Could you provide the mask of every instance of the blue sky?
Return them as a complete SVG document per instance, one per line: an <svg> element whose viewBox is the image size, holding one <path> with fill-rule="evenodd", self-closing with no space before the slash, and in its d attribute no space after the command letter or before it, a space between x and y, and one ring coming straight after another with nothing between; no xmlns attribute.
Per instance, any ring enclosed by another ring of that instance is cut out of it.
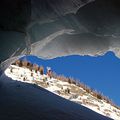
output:
<svg viewBox="0 0 120 120"><path fill-rule="evenodd" d="M27 56L27 58L25 58L33 63L35 63L41 65L45 67L50 66L54 72L55 71L58 74L62 74L69 77L74 77L72 78L78 79L82 82L94 89L102 93L106 96L107 96L111 99L118 105L120 106L120 97L119 93L120 89L120 59L117 58L112 52L108 52L103 56L94 57L86 56L71 56L61 57L49 60L45 60L38 58L34 56Z"/></svg>

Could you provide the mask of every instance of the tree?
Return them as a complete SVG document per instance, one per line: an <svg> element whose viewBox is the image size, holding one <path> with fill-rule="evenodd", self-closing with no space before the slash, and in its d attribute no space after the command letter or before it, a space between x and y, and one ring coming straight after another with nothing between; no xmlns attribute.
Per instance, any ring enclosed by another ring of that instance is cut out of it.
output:
<svg viewBox="0 0 120 120"><path fill-rule="evenodd" d="M39 70L41 75L45 74L44 73L44 67L42 66L40 66Z"/></svg>
<svg viewBox="0 0 120 120"><path fill-rule="evenodd" d="M37 64L33 64L33 70L35 70L36 74L39 69L39 66Z"/></svg>

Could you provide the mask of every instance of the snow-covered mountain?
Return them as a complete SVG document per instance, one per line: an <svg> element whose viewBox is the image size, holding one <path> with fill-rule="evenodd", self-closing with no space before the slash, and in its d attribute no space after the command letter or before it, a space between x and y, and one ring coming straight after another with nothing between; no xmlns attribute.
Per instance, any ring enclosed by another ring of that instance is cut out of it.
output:
<svg viewBox="0 0 120 120"><path fill-rule="evenodd" d="M60 80L55 78L48 78L50 77L44 74L42 75L41 76L39 72L31 71L27 68L23 67L19 67L15 65L11 65L10 67L5 70L5 75L11 78L13 79L11 80L19 81L23 82L28 83L39 86L55 94L68 100L72 101L88 108L100 114L113 119L118 120L120 119L120 109L117 107L116 107L105 100L99 99L92 94L94 93L91 93L85 90L81 87L76 85L76 84L63 81ZM23 88L19 85L17 85L19 90ZM33 76L31 76L31 73L33 73ZM98 120L97 118L94 119ZM99 119L102 120L104 119Z"/></svg>

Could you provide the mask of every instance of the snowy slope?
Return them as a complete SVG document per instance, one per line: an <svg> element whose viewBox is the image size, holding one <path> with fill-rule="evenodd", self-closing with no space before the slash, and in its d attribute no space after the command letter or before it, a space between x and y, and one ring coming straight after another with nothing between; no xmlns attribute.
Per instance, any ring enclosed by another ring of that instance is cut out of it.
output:
<svg viewBox="0 0 120 120"><path fill-rule="evenodd" d="M46 90L31 84L14 81L4 75L1 77L0 84L0 120L109 120L109 118L107 118L88 109L84 107L69 101L55 95L47 91Z"/></svg>
<svg viewBox="0 0 120 120"><path fill-rule="evenodd" d="M5 117L6 112L4 111L9 111L7 116L12 116L13 118L17 116L13 114L13 110L17 115L18 113L18 118L20 118L21 113L23 118L28 117L31 119L34 116L43 119L53 119L51 118L58 119L69 119L67 118L72 119L78 120L76 119L85 120L94 120L92 119L99 120L109 119L100 115L101 114L105 116L108 116L116 120L120 120L120 110L119 110L108 104L104 101L100 101L93 97L88 94L83 94L79 95L75 94L74 87L78 92L78 88L74 85L69 85L69 83L58 80L53 78L49 79L46 75L41 76L34 73L34 82L32 79L30 75L30 71L29 70L25 68L21 68L16 66L11 66L14 68L12 73L11 73L9 68L4 72L7 76L12 78L13 79L9 79L3 75L1 78L2 79L0 82L2 83L0 88L2 96L0 100L2 104L0 109L4 108L2 112L2 117ZM65 90L66 88L70 88L70 94L65 94ZM47 77L47 81L45 83L42 79L45 77ZM85 93L85 91L81 88L79 88L81 93ZM79 104L74 103L64 99L64 98L68 99L77 103ZM23 80L24 75L27 78L24 82ZM50 90L49 91L53 92L54 93L50 93L44 89ZM33 113L28 116L29 112ZM6 103L8 104L6 106L4 103ZM90 108L92 110L90 110L86 108ZM7 102L9 99L10 103L8 101L8 103ZM46 89L40 88L42 87ZM17 113L14 111L18 111ZM20 76L23 75L23 77ZM40 79L42 80L37 80ZM55 117L58 116L57 118Z"/></svg>

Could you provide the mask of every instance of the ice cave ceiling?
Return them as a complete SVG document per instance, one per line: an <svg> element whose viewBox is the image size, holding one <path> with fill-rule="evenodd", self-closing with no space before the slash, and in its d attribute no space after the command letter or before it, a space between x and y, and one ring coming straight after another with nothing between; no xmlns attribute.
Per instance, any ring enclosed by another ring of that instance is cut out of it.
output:
<svg viewBox="0 0 120 120"><path fill-rule="evenodd" d="M23 54L29 53L40 57L47 58L52 58L60 56L75 54L84 55L90 55L94 56L97 55L101 55L109 51L113 51L116 55L116 56L120 57L120 1L118 0L1 0L0 3L0 61L4 61L5 59Z"/></svg>

